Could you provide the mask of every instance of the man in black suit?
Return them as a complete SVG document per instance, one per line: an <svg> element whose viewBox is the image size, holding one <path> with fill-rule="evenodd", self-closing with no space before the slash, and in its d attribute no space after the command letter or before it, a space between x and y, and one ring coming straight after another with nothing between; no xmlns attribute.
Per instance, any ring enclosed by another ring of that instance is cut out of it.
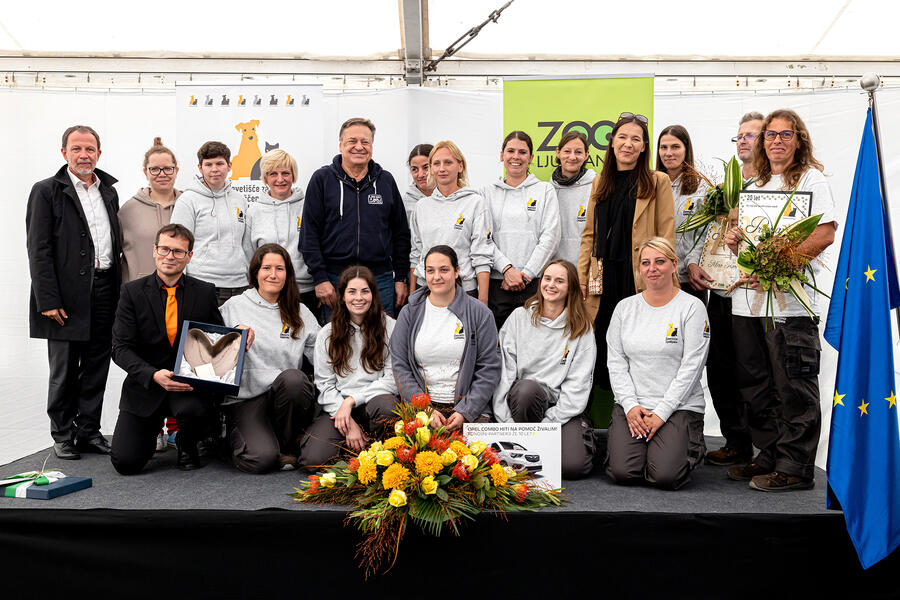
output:
<svg viewBox="0 0 900 600"><path fill-rule="evenodd" d="M154 453L157 433L164 417L173 416L178 420L179 430L176 440L178 451L178 468L186 471L203 466L198 457L197 443L213 410L213 394L194 392L191 385L172 380L182 323L187 320L223 325L218 308L214 285L182 274L191 259L194 240L192 233L182 225L168 224L158 231L153 250L157 270L152 274L125 284L122 288L113 328L112 356L115 363L127 372L120 398L120 410L112 442L112 464L119 473L128 475L139 472ZM170 308L170 294L176 304Z"/></svg>
<svg viewBox="0 0 900 600"><path fill-rule="evenodd" d="M67 163L52 177L35 183L29 196L26 215L26 232L31 281L29 322L31 338L47 338L50 369L48 408L56 456L61 459L79 459L81 451L109 454L110 448L99 427L110 356L111 330L121 278L120 256L121 250L117 191L112 187L116 179L94 167L101 154L99 136L92 128L80 125L68 128L62 136L62 154Z"/></svg>

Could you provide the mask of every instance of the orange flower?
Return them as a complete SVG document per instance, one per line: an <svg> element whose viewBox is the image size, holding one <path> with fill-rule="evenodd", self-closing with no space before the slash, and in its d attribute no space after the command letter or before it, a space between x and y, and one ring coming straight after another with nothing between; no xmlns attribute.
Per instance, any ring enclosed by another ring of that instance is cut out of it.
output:
<svg viewBox="0 0 900 600"><path fill-rule="evenodd" d="M441 454L450 447L450 441L445 437L434 437L430 440L429 445L436 453Z"/></svg>
<svg viewBox="0 0 900 600"><path fill-rule="evenodd" d="M416 454L416 450L415 449L405 445L404 445L397 448L396 453L398 460L404 463L411 463L414 461Z"/></svg>
<svg viewBox="0 0 900 600"><path fill-rule="evenodd" d="M416 471L418 475L425 476L436 475L441 471L444 465L440 457L437 453L430 451L425 451L417 454L415 458Z"/></svg>
<svg viewBox="0 0 900 600"><path fill-rule="evenodd" d="M403 429L403 433L407 435L411 436L415 435L417 428L418 430L419 424L414 420L404 423Z"/></svg>
<svg viewBox="0 0 900 600"><path fill-rule="evenodd" d="M528 490L528 486L524 483L520 483L513 487L516 493L515 502L522 504L526 498Z"/></svg>
<svg viewBox="0 0 900 600"><path fill-rule="evenodd" d="M466 481L470 479L470 475L469 471L466 467L462 462L458 462L454 467L452 471L452 475L458 479L462 481Z"/></svg>
<svg viewBox="0 0 900 600"><path fill-rule="evenodd" d="M348 465L348 471L353 472L357 471L360 465L360 462L358 458L354 457L349 460Z"/></svg>
<svg viewBox="0 0 900 600"><path fill-rule="evenodd" d="M399 436L395 436L386 440L383 444L384 450L394 450L405 444L405 438Z"/></svg>
<svg viewBox="0 0 900 600"><path fill-rule="evenodd" d="M455 440L450 443L449 449L454 451L458 457L460 457L471 454L469 448L462 442L458 440Z"/></svg>
<svg viewBox="0 0 900 600"><path fill-rule="evenodd" d="M496 465L499 461L499 457L495 451L489 448L486 448L481 455L481 459L485 464L490 465Z"/></svg>
<svg viewBox="0 0 900 600"><path fill-rule="evenodd" d="M358 467L357 475L359 480L362 484L367 485L377 479L377 467L374 460L366 460L361 462L359 469Z"/></svg>
<svg viewBox="0 0 900 600"><path fill-rule="evenodd" d="M384 489L401 488L405 482L409 479L410 473L408 469L397 463L394 463L386 469L382 476L382 482Z"/></svg>
<svg viewBox="0 0 900 600"><path fill-rule="evenodd" d="M491 465L490 473L493 483L495 487L502 487L506 485L508 477L506 471L503 467L498 464Z"/></svg>

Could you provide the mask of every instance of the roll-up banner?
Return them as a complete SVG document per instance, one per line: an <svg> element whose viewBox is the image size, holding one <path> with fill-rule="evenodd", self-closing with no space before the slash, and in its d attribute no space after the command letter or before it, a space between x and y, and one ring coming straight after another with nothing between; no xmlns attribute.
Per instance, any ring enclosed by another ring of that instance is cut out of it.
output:
<svg viewBox="0 0 900 600"><path fill-rule="evenodd" d="M188 181L198 174L197 151L204 142L213 140L225 143L232 152L232 188L244 194L249 203L255 201L269 190L260 177L260 157L276 147L286 151L297 161L299 170L295 185L304 189L313 171L326 162L323 155L322 106L322 89L321 85L236 83L207 84L177 83L176 88L176 151L181 169L176 187L183 189Z"/></svg>
<svg viewBox="0 0 900 600"><path fill-rule="evenodd" d="M562 135L573 129L583 132L588 139L589 149L586 167L599 173L609 144L610 133L620 114L626 111L648 117L651 143L651 150L655 152L653 123L654 75L622 75L596 78L562 78L558 79L508 78L503 81L503 113L504 135L514 130L523 130L531 136L534 146L534 160L530 169L540 179L548 181L558 163L555 150ZM651 166L655 155L651 153Z"/></svg>

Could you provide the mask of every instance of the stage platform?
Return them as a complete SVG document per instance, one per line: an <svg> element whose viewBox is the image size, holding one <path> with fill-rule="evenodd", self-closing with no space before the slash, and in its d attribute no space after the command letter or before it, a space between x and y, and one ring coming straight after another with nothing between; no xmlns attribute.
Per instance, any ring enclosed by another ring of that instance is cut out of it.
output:
<svg viewBox="0 0 900 600"><path fill-rule="evenodd" d="M80 461L49 460L47 465L73 476L91 476L94 487L49 501L0 498L0 543L4 575L34 582L44 577L67 587L89 581L91 590L115 590L120 597L254 597L292 593L301 598L326 593L342 597L358 591L383 595L447 596L454 589L462 596L509 593L519 597L583 593L704 598L831 596L840 588L859 598L900 597L898 553L864 573L859 566L839 512L825 510L825 475L818 470L814 490L778 494L753 491L746 484L728 480L722 467L703 465L694 472L692 484L677 492L614 485L596 471L588 480L565 482L568 505L538 512L482 516L464 526L461 537L431 538L411 529L401 545L398 560L390 573L364 581L353 556L358 533L342 525L347 507L295 504L287 495L304 475L294 470L253 477L215 460L199 471L184 473L175 469L175 450L157 454L143 474L126 478L115 473L107 457L86 454ZM0 476L39 469L49 449L0 467ZM33 588L34 597L49 595L41 585ZM708 438L711 450L722 441Z"/></svg>

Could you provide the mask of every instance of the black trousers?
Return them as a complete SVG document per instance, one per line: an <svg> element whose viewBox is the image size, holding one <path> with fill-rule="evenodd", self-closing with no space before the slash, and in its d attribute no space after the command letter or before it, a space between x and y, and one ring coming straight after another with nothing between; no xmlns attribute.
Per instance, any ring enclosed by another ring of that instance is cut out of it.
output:
<svg viewBox="0 0 900 600"><path fill-rule="evenodd" d="M91 298L91 324L89 341L48 340L48 354L50 371L47 410L50 421L52 437L56 442L91 439L100 435L100 420L111 355L111 334L116 306L115 280L111 270L94 277Z"/></svg>
<svg viewBox="0 0 900 600"><path fill-rule="evenodd" d="M741 399L740 391L735 375L737 367L731 312L732 300L711 292L707 308L710 330L710 347L707 362L707 381L714 408L719 419L726 446L742 453L750 454L752 448L745 406Z"/></svg>
<svg viewBox="0 0 900 600"><path fill-rule="evenodd" d="M511 291L501 289L502 279L490 279L489 290L488 306L494 316L498 331L500 330L512 311L519 307L523 306L526 300L538 292L539 281L536 277L528 283L522 291Z"/></svg>
<svg viewBox="0 0 900 600"><path fill-rule="evenodd" d="M157 410L151 415L144 417L125 411L119 413L112 442L111 463L120 474L131 475L140 472L154 454L156 440L161 420L168 416L175 416L179 429L177 440L179 448L186 448L192 444L196 446L197 441L206 433L208 420L213 412L212 396L193 392L167 392L165 399Z"/></svg>
<svg viewBox="0 0 900 600"><path fill-rule="evenodd" d="M818 379L820 355L818 324L808 317L789 317L776 322L766 318L733 316L733 334L736 341L737 376L742 398L747 410L750 435L753 443L760 451L755 460L759 466L793 476L809 478L814 477L814 464L821 426Z"/></svg>

